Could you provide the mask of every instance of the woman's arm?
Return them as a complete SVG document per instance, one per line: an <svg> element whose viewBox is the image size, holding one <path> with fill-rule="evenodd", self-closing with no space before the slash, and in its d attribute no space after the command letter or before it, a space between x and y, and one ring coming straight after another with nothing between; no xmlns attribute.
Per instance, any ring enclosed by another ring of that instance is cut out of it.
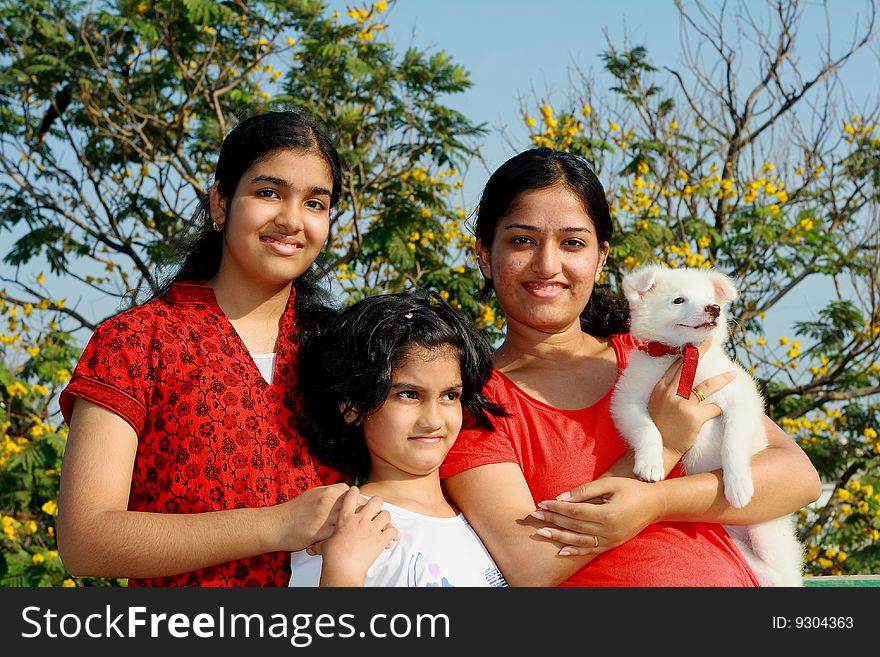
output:
<svg viewBox="0 0 880 657"><path fill-rule="evenodd" d="M765 416L764 423L769 445L752 458L752 474L755 485L755 494L745 507L735 509L724 497L722 469L659 482L665 486L666 510L661 519L671 521L702 521L729 524L755 524L795 512L818 499L821 493L821 482L818 473L802 449L769 418Z"/></svg>
<svg viewBox="0 0 880 657"><path fill-rule="evenodd" d="M607 547L592 550L589 555L567 556L559 554L562 545L538 534L548 524L531 515L537 510L519 465L511 463L499 463L475 467L444 480L445 488L456 505L460 508L487 548L506 579L511 586L555 586L567 579ZM603 504L581 504L593 508L596 516L602 518ZM645 497L638 494L629 497L635 506L641 507ZM627 480L638 486L650 486L642 482ZM629 535L635 535L645 525L641 525Z"/></svg>
<svg viewBox="0 0 880 657"><path fill-rule="evenodd" d="M764 423L768 438L768 446L752 458L752 473L756 492L747 506L734 508L724 496L723 471L719 470L660 481L641 488L647 509L654 509L656 514L646 524L659 521L687 521L732 524L755 524L792 513L817 499L821 493L821 482L817 472L802 449L765 415ZM592 535L601 534L613 548L631 537L632 518L625 512L609 514L600 519L586 502L600 498L610 503L621 500L626 494L635 491L626 476L611 476L600 478L561 495L555 500L540 503L547 520L557 526L548 528L550 537L567 545L566 549L573 554L589 554L594 552ZM624 463L632 456L622 458L619 463Z"/></svg>
<svg viewBox="0 0 880 657"><path fill-rule="evenodd" d="M170 514L127 511L138 439L131 426L119 416L99 406L78 398L74 406L63 464L59 501L58 548L65 566L72 574L105 577L156 577L172 575L276 550L299 550L330 535L338 512L338 501L348 487L343 484L312 489L283 504L271 507L190 514Z"/></svg>

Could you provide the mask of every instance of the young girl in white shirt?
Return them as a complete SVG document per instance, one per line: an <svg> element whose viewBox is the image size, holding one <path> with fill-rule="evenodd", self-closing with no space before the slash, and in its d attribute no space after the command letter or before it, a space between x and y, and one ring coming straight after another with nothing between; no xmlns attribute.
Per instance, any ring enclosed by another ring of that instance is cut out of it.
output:
<svg viewBox="0 0 880 657"><path fill-rule="evenodd" d="M507 586L503 576L464 516L448 501L440 485L439 467L458 435L464 419L471 425L492 428L491 416L504 415L504 411L484 398L482 390L492 371L490 347L473 325L438 297L413 292L369 297L342 311L319 335L305 343L301 357L302 382L306 406L306 433L318 457L364 482L346 493L333 536L291 556L291 586Z"/></svg>

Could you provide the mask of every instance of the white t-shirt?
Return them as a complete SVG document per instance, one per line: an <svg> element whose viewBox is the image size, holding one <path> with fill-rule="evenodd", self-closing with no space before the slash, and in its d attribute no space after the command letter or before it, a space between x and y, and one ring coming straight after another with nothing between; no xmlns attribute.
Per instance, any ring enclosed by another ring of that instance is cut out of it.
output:
<svg viewBox="0 0 880 657"><path fill-rule="evenodd" d="M398 542L391 548L384 550L368 570L363 586L371 587L455 587L508 586L506 581L483 544L462 514L449 518L441 518L428 516L386 503L381 507L389 512L398 531ZM310 555L303 550L291 554L292 575L289 587L318 587L322 568L322 556Z"/></svg>

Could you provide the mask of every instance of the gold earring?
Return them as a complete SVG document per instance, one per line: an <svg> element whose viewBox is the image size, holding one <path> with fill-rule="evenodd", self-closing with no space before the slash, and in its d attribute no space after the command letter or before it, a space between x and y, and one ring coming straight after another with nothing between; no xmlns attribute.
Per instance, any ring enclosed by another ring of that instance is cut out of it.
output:
<svg viewBox="0 0 880 657"><path fill-rule="evenodd" d="M212 227L215 232L221 232L222 230L222 226L215 221L212 221Z"/></svg>

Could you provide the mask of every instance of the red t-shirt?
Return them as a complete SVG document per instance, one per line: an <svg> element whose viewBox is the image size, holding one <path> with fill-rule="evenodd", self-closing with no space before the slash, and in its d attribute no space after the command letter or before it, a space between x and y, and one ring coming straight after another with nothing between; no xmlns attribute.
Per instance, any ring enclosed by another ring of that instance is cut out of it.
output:
<svg viewBox="0 0 880 657"><path fill-rule="evenodd" d="M612 421L609 407L612 390L592 406L576 410L558 409L531 397L496 369L484 391L490 400L500 404L510 413L509 417L492 419L497 429L493 432L477 429L463 430L441 468L440 476L446 478L478 466L499 463L515 463L520 465L536 505L597 477L626 452L627 447ZM663 522L650 525L626 543L596 557L561 586L757 586L758 582L744 558L721 525L708 523L682 523ZM619 372L625 367L636 342L630 335L618 335L611 338L617 356ZM669 476L682 476L682 471L677 467Z"/></svg>
<svg viewBox="0 0 880 657"><path fill-rule="evenodd" d="M298 408L293 289L281 320L273 383L269 386L217 302L212 289L197 283L175 283L164 297L121 313L101 324L94 333L59 401L65 421L69 422L75 396L112 410L133 426L138 438L128 510L177 514L271 506L287 501L309 488L345 480L337 471L317 465L295 427ZM169 577L129 580L130 586L286 586L290 575L289 554L276 551Z"/></svg>

